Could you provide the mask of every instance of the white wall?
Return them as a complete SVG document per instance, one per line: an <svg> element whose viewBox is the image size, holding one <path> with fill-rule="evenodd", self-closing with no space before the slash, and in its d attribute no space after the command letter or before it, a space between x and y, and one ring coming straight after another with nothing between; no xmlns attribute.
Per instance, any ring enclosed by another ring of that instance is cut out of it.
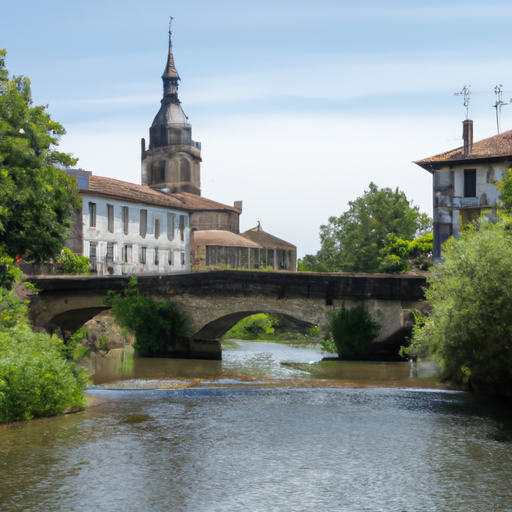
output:
<svg viewBox="0 0 512 512"><path fill-rule="evenodd" d="M98 197L82 191L83 231L83 256L91 256L91 247L96 247L96 256L98 273L103 274L112 273L116 275L127 274L184 271L190 270L190 252L189 219L188 213L164 208ZM145 237L141 236L140 223L141 210L147 210L147 225ZM113 205L114 221L113 232L108 231L108 209L107 205ZM128 233L124 234L123 215L123 207L128 207L129 215ZM96 207L96 220L95 225L91 227L90 210L90 203L94 203ZM175 219L171 237L168 236L168 213L173 214ZM109 243L113 244L113 261L107 261L107 248ZM155 235L155 220L160 222L160 234L157 239ZM181 215L184 219L183 241L179 229ZM141 261L143 247L146 253L146 263ZM125 249L130 246L131 250L127 251L128 261L125 261ZM155 263L155 253L158 249L158 264Z"/></svg>

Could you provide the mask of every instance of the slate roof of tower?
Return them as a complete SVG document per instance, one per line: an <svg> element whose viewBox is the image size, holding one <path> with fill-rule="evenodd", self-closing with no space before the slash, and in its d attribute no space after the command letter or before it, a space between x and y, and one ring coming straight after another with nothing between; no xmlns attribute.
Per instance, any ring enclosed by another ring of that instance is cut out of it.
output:
<svg viewBox="0 0 512 512"><path fill-rule="evenodd" d="M413 162L423 167L428 167L429 164L456 161L465 161L474 159L495 158L512 156L512 130L505 132L474 143L470 155L463 156L463 146L453 150L420 160Z"/></svg>
<svg viewBox="0 0 512 512"><path fill-rule="evenodd" d="M211 200L194 194L184 193L169 194L145 186L101 176L89 175L89 189L82 189L82 192L101 196L105 196L128 201L133 202L143 203L166 208L172 208L189 211L201 210L210 211L232 211L237 213L241 213L240 209Z"/></svg>

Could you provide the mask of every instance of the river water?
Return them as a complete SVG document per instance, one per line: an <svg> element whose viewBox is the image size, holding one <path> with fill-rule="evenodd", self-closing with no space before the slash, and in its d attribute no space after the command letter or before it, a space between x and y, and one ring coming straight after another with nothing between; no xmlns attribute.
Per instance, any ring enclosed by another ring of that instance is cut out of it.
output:
<svg viewBox="0 0 512 512"><path fill-rule="evenodd" d="M404 363L314 363L322 357L318 350L259 343L239 343L240 349L225 351L223 362L142 360L125 350L90 362L96 370L88 407L82 413L0 427L0 511L6 511L340 511L512 511L512 416L508 405L471 394L443 389L431 376L435 368Z"/></svg>

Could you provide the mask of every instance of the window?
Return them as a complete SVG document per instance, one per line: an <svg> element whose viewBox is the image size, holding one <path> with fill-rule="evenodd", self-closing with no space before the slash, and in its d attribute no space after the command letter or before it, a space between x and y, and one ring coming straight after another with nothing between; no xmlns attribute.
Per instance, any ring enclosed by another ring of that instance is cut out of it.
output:
<svg viewBox="0 0 512 512"><path fill-rule="evenodd" d="M145 264L146 264L147 250L147 248L145 247L141 247L140 250L140 255L139 259L140 263Z"/></svg>
<svg viewBox="0 0 512 512"><path fill-rule="evenodd" d="M108 232L113 233L114 231L114 209L113 205L109 204L107 204L107 210L108 228Z"/></svg>
<svg viewBox="0 0 512 512"><path fill-rule="evenodd" d="M113 243L109 243L107 244L107 248L106 257L107 261L114 261L114 245Z"/></svg>
<svg viewBox="0 0 512 512"><path fill-rule="evenodd" d="M89 203L89 227L93 227L92 228L96 227L96 203L90 202Z"/></svg>
<svg viewBox="0 0 512 512"><path fill-rule="evenodd" d="M126 263L131 262L132 249L132 245L126 245L124 246L123 257L123 261Z"/></svg>
<svg viewBox="0 0 512 512"><path fill-rule="evenodd" d="M175 215L171 213L167 213L167 236L170 242L174 240L175 232Z"/></svg>
<svg viewBox="0 0 512 512"><path fill-rule="evenodd" d="M160 221L159 219L155 219L154 234L155 238L158 239L160 235Z"/></svg>
<svg viewBox="0 0 512 512"><path fill-rule="evenodd" d="M179 232L180 240L183 241L184 241L185 220L185 216L180 216L179 223Z"/></svg>
<svg viewBox="0 0 512 512"><path fill-rule="evenodd" d="M180 160L180 181L183 182L190 182L191 178L190 165L190 161L185 158L181 157Z"/></svg>
<svg viewBox="0 0 512 512"><path fill-rule="evenodd" d="M476 188L476 169L464 169L464 197L477 197Z"/></svg>
<svg viewBox="0 0 512 512"><path fill-rule="evenodd" d="M129 208L125 206L121 208L123 209L122 210L123 228L124 234L128 234L129 230Z"/></svg>
<svg viewBox="0 0 512 512"><path fill-rule="evenodd" d="M173 267L173 251L171 250L169 250L168 262L169 266Z"/></svg>
<svg viewBox="0 0 512 512"><path fill-rule="evenodd" d="M180 259L181 261L181 265L183 269L185 266L185 253L183 252L180 253L181 257Z"/></svg>
<svg viewBox="0 0 512 512"><path fill-rule="evenodd" d="M144 238L146 237L147 229L147 210L140 210L140 235L143 239Z"/></svg>
<svg viewBox="0 0 512 512"><path fill-rule="evenodd" d="M157 248L155 248L154 257L154 263L155 265L159 265L159 249Z"/></svg>
<svg viewBox="0 0 512 512"><path fill-rule="evenodd" d="M97 257L97 243L92 243L90 244L89 253L89 258L93 260L95 260Z"/></svg>

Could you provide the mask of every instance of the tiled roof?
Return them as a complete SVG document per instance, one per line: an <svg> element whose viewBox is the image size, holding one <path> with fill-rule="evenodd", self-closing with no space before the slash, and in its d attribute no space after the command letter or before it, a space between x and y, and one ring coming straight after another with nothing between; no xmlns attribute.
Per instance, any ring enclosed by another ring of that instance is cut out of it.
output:
<svg viewBox="0 0 512 512"><path fill-rule="evenodd" d="M463 154L463 147L417 161L413 162L423 167L429 164L454 161L465 161L473 159L491 158L508 157L512 157L512 130L500 134L474 143L471 153L465 156Z"/></svg>
<svg viewBox="0 0 512 512"><path fill-rule="evenodd" d="M223 210L232 211L240 214L242 209L237 208L214 201L204 197L189 193L173 193L172 196L177 198L183 201L187 208L191 210L207 210L216 211Z"/></svg>
<svg viewBox="0 0 512 512"><path fill-rule="evenodd" d="M91 175L89 178L89 188L81 191L84 193L89 193L151 205L183 210L189 211L204 210L216 211L221 210L226 210L240 213L240 209L219 203L203 197L188 193L169 194L150 188L150 187L122 181L111 178Z"/></svg>
<svg viewBox="0 0 512 512"><path fill-rule="evenodd" d="M264 247L274 249L284 249L288 250L292 249L296 249L296 246L278 238L268 233L264 232L259 223L258 226L245 232L240 235Z"/></svg>
<svg viewBox="0 0 512 512"><path fill-rule="evenodd" d="M221 230L208 230L204 231L193 231L191 234L191 246L228 246L239 247L262 248L260 245L250 240L232 232Z"/></svg>

